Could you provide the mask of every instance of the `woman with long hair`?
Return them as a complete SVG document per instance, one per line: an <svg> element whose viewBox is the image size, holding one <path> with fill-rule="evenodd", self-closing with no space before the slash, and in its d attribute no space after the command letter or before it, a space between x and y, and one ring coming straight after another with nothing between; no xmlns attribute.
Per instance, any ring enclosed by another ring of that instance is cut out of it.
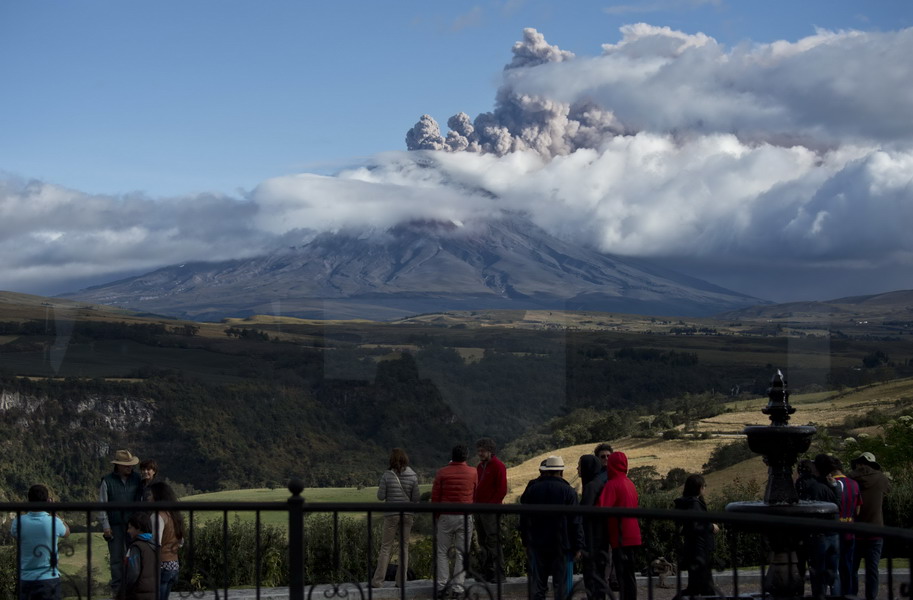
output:
<svg viewBox="0 0 913 600"><path fill-rule="evenodd" d="M160 554L161 568L160 573L159 600L167 600L173 585L177 581L179 570L178 550L182 546L185 535L185 527L182 514L174 509L166 511L158 511L152 514L153 527L156 541L160 547ZM177 498L172 488L164 482L153 482L147 489L151 496L153 502L176 502Z"/></svg>
<svg viewBox="0 0 913 600"><path fill-rule="evenodd" d="M677 598L684 598L696 596L720 596L721 592L714 584L712 574L712 556L715 545L714 535L719 531L717 524L703 521L685 521L681 528L683 541L681 566L688 570L688 586L678 594ZM704 496L706 485L702 475L692 474L685 480L682 496L674 500L674 508L682 510L707 511Z"/></svg>
<svg viewBox="0 0 913 600"><path fill-rule="evenodd" d="M400 563L397 570L396 580L397 586L404 587L407 577L409 558L409 541L414 515L408 512L385 513L380 548L375 572L371 581L371 586L377 588L382 587L386 574L397 533L399 534L400 548ZM380 501L401 503L408 502L418 503L420 496L417 474L411 468L406 454L401 448L393 448L390 454L389 467L382 475L378 486L377 497Z"/></svg>

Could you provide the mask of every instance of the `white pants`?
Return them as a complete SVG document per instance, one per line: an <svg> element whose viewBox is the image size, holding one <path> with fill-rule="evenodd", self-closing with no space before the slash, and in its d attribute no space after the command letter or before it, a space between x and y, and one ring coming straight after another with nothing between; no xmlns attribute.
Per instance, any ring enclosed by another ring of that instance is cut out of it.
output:
<svg viewBox="0 0 913 600"><path fill-rule="evenodd" d="M448 514L441 514L437 520L437 546L436 550L437 572L437 578L436 585L438 590L443 589L449 581L452 590L458 594L464 591L463 585L466 574L464 567L469 555L469 548L473 523L471 516ZM449 562L451 555L453 559L452 578Z"/></svg>

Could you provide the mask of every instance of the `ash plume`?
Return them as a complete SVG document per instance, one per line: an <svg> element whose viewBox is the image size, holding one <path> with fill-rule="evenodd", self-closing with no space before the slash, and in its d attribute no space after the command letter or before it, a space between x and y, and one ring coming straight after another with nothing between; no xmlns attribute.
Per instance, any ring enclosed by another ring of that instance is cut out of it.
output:
<svg viewBox="0 0 913 600"><path fill-rule="evenodd" d="M624 26L620 42L603 44L601 56L579 57L548 43L536 29L524 29L522 40L514 44L512 61L505 66L493 109L472 119L463 112L449 118L446 136L431 115L426 115L406 134L407 149L504 155L529 149L548 159L584 149L601 149L615 137L643 132L670 134L679 138L728 133L749 144L768 143L784 147L800 145L821 152L849 142L907 142L913 133L913 62L906 58L913 49L913 28L890 33L821 30L796 42L778 41L770 44L742 45L729 49L703 33L689 34L642 23Z"/></svg>
<svg viewBox="0 0 913 600"><path fill-rule="evenodd" d="M512 61L505 66L505 84L498 90L495 111L479 114L474 121L463 111L448 119L449 133L444 137L436 120L426 113L406 135L407 150L441 150L451 152L469 151L503 156L514 151L532 150L545 157L569 154L579 148L595 148L603 140L624 131L613 113L586 99L570 102L554 100L543 95L522 93L514 88L512 73L569 61L575 58L574 54L547 43L543 35L534 29L528 28L523 31L523 40L514 43Z"/></svg>

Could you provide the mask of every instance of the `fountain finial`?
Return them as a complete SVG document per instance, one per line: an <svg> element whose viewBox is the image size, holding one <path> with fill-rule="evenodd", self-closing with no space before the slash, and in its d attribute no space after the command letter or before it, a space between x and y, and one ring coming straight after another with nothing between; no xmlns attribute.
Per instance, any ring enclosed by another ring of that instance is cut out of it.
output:
<svg viewBox="0 0 913 600"><path fill-rule="evenodd" d="M769 401L767 406L762 409L762 413L768 415L773 426L787 426L791 415L797 410L789 404L789 393L785 378L781 371L778 369L771 379L771 385L768 389L768 395Z"/></svg>

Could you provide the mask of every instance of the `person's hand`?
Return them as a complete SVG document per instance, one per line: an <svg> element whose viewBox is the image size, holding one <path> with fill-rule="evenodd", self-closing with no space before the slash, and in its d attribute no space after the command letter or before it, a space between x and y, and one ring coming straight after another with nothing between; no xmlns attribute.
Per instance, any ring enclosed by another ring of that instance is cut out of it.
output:
<svg viewBox="0 0 913 600"><path fill-rule="evenodd" d="M720 528L716 523L712 523L712 528L713 534L715 534L719 533L720 529Z"/></svg>
<svg viewBox="0 0 913 600"><path fill-rule="evenodd" d="M103 532L103 538L108 541L109 541L114 538L113 537L113 533L111 529L110 528L106 528Z"/></svg>
<svg viewBox="0 0 913 600"><path fill-rule="evenodd" d="M574 561L578 561L580 560L582 556L582 551L578 549L574 555Z"/></svg>

